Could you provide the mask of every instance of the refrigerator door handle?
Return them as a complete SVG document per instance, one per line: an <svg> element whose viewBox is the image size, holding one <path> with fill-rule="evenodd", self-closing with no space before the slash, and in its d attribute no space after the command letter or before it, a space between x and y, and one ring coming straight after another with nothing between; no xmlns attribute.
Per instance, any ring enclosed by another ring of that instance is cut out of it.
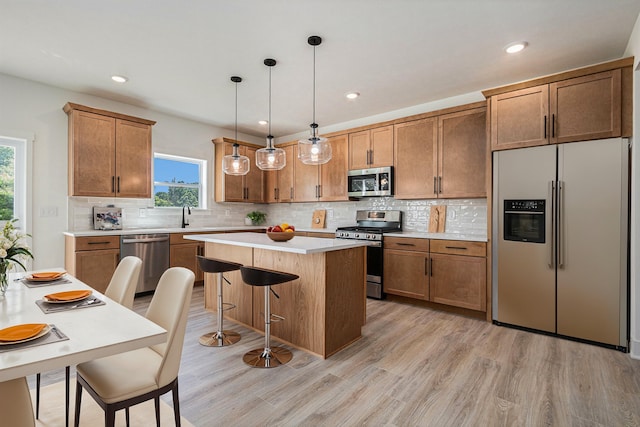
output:
<svg viewBox="0 0 640 427"><path fill-rule="evenodd" d="M549 261L548 266L553 269L555 266L555 231L556 226L555 217L554 212L555 214L556 190L556 181L549 181L548 191L549 193L549 198L551 201L551 238L549 254Z"/></svg>
<svg viewBox="0 0 640 427"><path fill-rule="evenodd" d="M560 269L564 266L564 243L563 239L564 227L564 198L563 181L558 181L558 202L557 239L558 265Z"/></svg>

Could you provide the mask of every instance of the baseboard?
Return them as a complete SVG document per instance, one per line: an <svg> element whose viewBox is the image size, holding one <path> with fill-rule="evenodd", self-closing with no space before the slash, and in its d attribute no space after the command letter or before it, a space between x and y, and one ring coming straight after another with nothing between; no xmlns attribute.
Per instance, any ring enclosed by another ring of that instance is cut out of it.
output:
<svg viewBox="0 0 640 427"><path fill-rule="evenodd" d="M632 339L630 342L630 357L634 359L640 360L640 341L636 341Z"/></svg>

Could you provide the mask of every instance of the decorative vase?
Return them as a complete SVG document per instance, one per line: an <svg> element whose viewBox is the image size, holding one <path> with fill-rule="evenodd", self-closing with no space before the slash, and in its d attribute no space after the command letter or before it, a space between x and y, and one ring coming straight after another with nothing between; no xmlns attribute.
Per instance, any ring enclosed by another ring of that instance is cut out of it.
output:
<svg viewBox="0 0 640 427"><path fill-rule="evenodd" d="M9 262L8 262L4 260L0 262L0 298L3 298L5 294L8 284L7 272L9 268Z"/></svg>

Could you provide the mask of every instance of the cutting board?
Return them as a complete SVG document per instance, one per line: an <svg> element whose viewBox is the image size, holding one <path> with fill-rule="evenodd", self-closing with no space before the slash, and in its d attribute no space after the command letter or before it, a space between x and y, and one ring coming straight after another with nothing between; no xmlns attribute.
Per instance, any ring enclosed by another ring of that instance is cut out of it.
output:
<svg viewBox="0 0 640 427"><path fill-rule="evenodd" d="M446 211L446 205L434 205L436 206L431 206L430 211L429 221L428 232L433 233L445 233Z"/></svg>
<svg viewBox="0 0 640 427"><path fill-rule="evenodd" d="M326 210L314 210L312 218L312 228L325 228L325 224Z"/></svg>

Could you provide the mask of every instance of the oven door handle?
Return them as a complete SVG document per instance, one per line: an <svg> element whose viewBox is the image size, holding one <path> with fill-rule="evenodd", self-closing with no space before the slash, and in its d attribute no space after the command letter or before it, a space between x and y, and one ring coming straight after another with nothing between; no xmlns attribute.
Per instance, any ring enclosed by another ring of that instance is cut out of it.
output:
<svg viewBox="0 0 640 427"><path fill-rule="evenodd" d="M368 245L371 247L382 247L382 242L376 241L375 241Z"/></svg>

